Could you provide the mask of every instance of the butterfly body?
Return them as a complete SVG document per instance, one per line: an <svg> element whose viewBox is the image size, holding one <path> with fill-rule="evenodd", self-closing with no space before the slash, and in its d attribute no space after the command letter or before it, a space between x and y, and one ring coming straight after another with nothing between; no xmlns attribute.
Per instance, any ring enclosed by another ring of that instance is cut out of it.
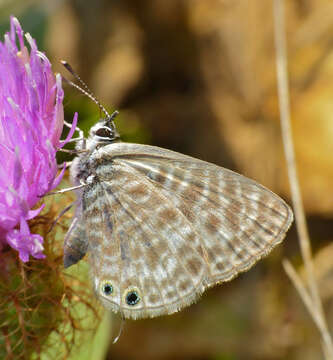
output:
<svg viewBox="0 0 333 360"><path fill-rule="evenodd" d="M83 188L77 191L78 202L76 214L65 240L64 261L66 267L76 263L88 252L91 265L91 273L96 294L106 307L116 312L121 312L125 318L139 319L174 313L192 303L208 288L222 282L230 280L239 273L247 270L261 258L269 253L273 247L282 241L294 217L289 207L281 198L257 183L227 169L175 152L153 146L120 142L114 128L106 122L100 122L93 127L85 145L86 152L78 156L71 167L71 176L74 184L85 184Z"/></svg>

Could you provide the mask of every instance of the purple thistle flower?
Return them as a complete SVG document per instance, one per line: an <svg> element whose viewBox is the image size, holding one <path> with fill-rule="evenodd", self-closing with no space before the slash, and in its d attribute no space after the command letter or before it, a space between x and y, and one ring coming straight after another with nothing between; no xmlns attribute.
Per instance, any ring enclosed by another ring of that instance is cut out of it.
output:
<svg viewBox="0 0 333 360"><path fill-rule="evenodd" d="M38 234L31 234L27 221L38 215L43 208L44 204L35 210L31 209L40 201L40 197L58 185L65 170L57 177L56 151L66 143L71 137L77 122L76 115L70 133L65 142L60 142L60 136L62 132L64 120L63 107L63 90L59 73L55 76L52 72L50 62L44 54L38 51L35 41L29 34L25 34L26 39L30 47L30 53L24 44L24 33L17 19L11 16L11 31L5 34L3 44L0 40L0 250L4 245L8 244L19 252L20 259L25 262L29 260L29 254L38 259L46 257L43 253L43 238Z"/></svg>

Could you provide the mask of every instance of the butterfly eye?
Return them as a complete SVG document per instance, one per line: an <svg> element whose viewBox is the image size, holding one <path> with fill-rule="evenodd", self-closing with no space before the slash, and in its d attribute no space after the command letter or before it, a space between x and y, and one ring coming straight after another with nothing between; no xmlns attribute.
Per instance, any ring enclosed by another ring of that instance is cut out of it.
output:
<svg viewBox="0 0 333 360"><path fill-rule="evenodd" d="M113 287L111 283L109 282L103 282L102 286L101 287L103 294L108 296L112 294L113 292Z"/></svg>
<svg viewBox="0 0 333 360"><path fill-rule="evenodd" d="M126 303L131 306L133 306L137 304L140 300L140 298L137 292L138 291L130 290L132 291L128 291L126 295Z"/></svg>
<svg viewBox="0 0 333 360"><path fill-rule="evenodd" d="M95 135L100 136L98 137L109 138L113 138L114 136L114 134L112 130L106 127L102 127L98 129L97 129L95 133Z"/></svg>

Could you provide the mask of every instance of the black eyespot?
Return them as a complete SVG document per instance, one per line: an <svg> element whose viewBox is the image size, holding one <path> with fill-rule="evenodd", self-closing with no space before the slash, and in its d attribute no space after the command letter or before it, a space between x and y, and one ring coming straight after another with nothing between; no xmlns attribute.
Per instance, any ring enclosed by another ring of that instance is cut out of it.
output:
<svg viewBox="0 0 333 360"><path fill-rule="evenodd" d="M137 292L135 291L129 291L126 296L126 301L128 305L133 306L137 304L140 300L140 298Z"/></svg>
<svg viewBox="0 0 333 360"><path fill-rule="evenodd" d="M113 291L113 286L109 283L104 283L102 289L103 287L103 291L105 295L111 295Z"/></svg>
<svg viewBox="0 0 333 360"><path fill-rule="evenodd" d="M114 136L114 134L112 130L106 127L102 127L98 129L97 129L95 133L95 135L96 135L100 137L109 138L113 138Z"/></svg>

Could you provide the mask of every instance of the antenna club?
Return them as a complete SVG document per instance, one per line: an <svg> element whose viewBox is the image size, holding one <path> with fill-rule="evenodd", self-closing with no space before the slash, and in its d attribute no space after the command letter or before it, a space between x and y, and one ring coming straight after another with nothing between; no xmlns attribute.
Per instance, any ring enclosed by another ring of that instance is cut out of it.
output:
<svg viewBox="0 0 333 360"><path fill-rule="evenodd" d="M110 115L109 120L112 121L116 118L117 115L118 117L119 111L116 110Z"/></svg>
<svg viewBox="0 0 333 360"><path fill-rule="evenodd" d="M67 61L63 60L60 61L60 62L69 72L73 74L73 72L74 72L72 68Z"/></svg>

